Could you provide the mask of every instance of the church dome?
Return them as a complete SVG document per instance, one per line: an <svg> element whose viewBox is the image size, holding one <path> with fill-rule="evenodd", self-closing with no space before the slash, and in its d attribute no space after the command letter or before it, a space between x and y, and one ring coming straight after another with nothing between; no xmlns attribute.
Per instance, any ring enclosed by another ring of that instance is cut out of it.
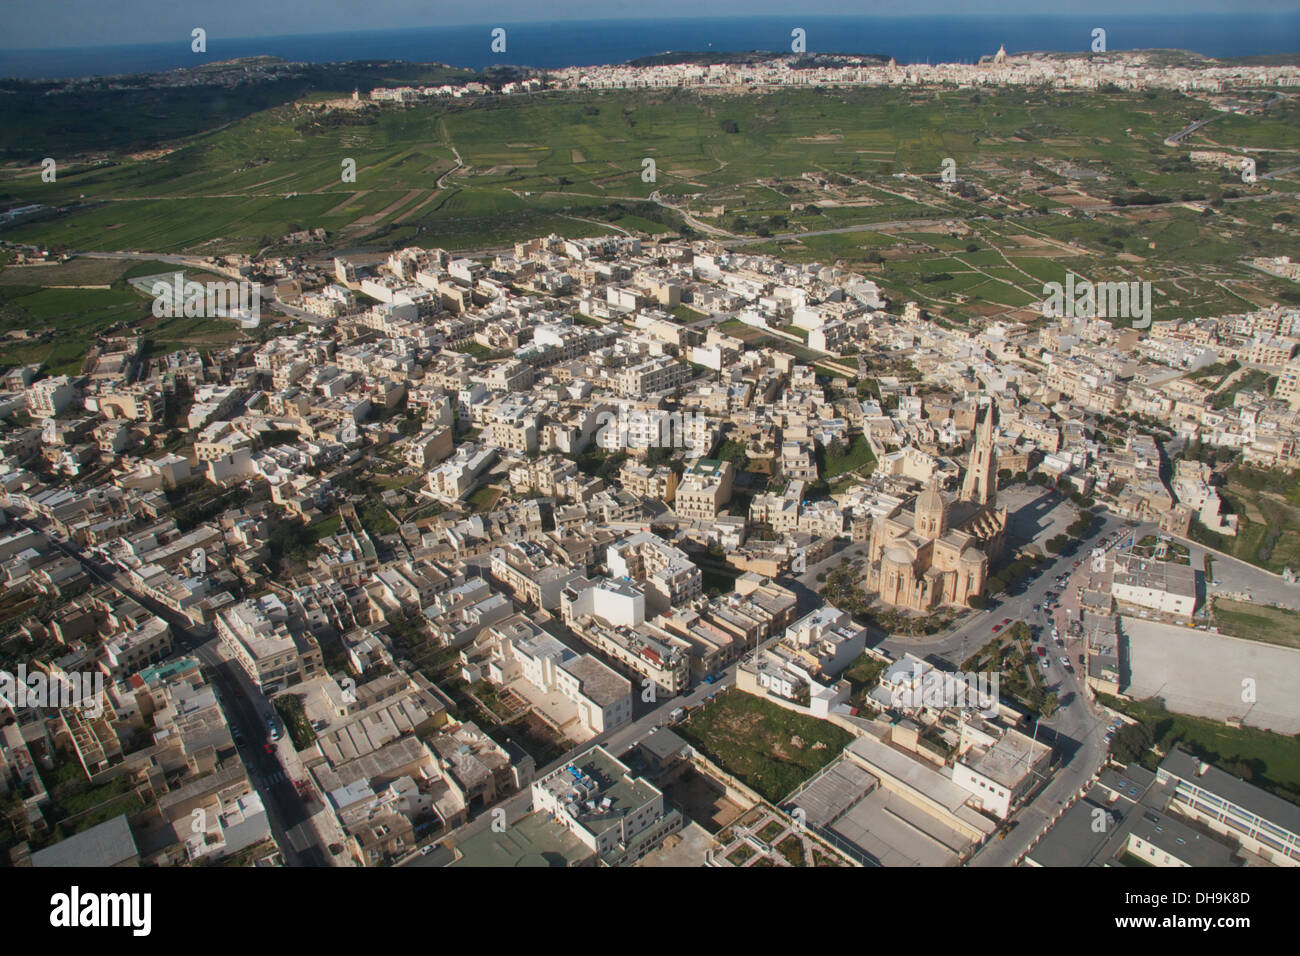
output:
<svg viewBox="0 0 1300 956"><path fill-rule="evenodd" d="M929 539L942 537L946 530L947 522L948 506L938 489L937 481L931 480L928 486L918 497L915 504L915 531L920 535Z"/></svg>
<svg viewBox="0 0 1300 956"><path fill-rule="evenodd" d="M908 550L902 546L895 544L887 549L884 554L884 559L887 563L899 565L909 565L912 561L912 557Z"/></svg>
<svg viewBox="0 0 1300 956"><path fill-rule="evenodd" d="M945 512L946 504L936 485L932 482L918 497L916 505L917 513L935 514Z"/></svg>

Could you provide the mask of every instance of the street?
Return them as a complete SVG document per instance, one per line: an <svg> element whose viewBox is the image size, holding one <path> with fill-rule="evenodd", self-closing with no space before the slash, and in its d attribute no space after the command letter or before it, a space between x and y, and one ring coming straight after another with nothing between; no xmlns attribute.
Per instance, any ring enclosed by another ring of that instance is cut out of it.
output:
<svg viewBox="0 0 1300 956"><path fill-rule="evenodd" d="M46 535L56 548L79 562L89 575L125 597L129 597L171 625L177 656L187 653L196 656L217 692L232 734L243 738L235 743L251 784L265 805L271 833L289 865L329 865L328 853L314 841L306 839L302 827L309 815L281 759L284 752L293 750L286 733L270 753L266 753L264 745L269 739L266 717L274 712L269 702L240 669L218 654L219 639L194 625L192 621L131 588L120 570L55 535L52 531L19 518L18 524Z"/></svg>

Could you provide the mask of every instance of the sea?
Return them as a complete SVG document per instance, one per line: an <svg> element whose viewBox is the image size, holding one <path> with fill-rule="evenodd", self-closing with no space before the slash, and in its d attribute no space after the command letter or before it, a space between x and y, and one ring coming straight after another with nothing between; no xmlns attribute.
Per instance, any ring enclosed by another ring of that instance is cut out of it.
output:
<svg viewBox="0 0 1300 956"><path fill-rule="evenodd" d="M628 19L485 24L474 26L414 27L399 30L244 38L207 37L207 53L194 54L188 33L170 43L33 50L0 49L0 77L53 79L160 71L255 55L272 55L288 61L322 63L356 60L398 60L441 63L476 70L495 65L553 68L617 63L670 51L791 51L793 29L802 29L807 53L882 54L902 63L974 62L1004 46L1009 54L1038 51L1090 52L1096 27L1105 29L1106 50L1182 49L1217 58L1300 52L1300 10L1274 13L1240 13L1227 15L1055 16L936 15L917 17L818 16ZM492 50L492 30L505 29L505 52Z"/></svg>

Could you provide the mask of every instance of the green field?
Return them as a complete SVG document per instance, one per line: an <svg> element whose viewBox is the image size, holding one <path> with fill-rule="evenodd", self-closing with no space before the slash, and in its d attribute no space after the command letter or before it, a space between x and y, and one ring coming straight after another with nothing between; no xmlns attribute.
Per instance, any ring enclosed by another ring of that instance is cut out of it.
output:
<svg viewBox="0 0 1300 956"><path fill-rule="evenodd" d="M1280 608L1216 598L1214 602L1214 623L1222 633L1251 640L1291 647L1300 648L1300 613Z"/></svg>
<svg viewBox="0 0 1300 956"><path fill-rule="evenodd" d="M854 434L843 455L833 456L828 450L823 454L819 453L819 470L822 478L828 481L838 476L871 465L875 460L867 440L862 434Z"/></svg>
<svg viewBox="0 0 1300 956"><path fill-rule="evenodd" d="M126 283L130 278L177 269L163 263L76 257L63 264L47 266L5 266L0 273L0 336L5 336L4 357L5 364L38 364L51 374L79 374L95 339L107 333L130 331L144 336L153 352L164 352L185 347L205 349L230 343L242 337L233 322L206 318L155 318L151 312L152 300Z"/></svg>
<svg viewBox="0 0 1300 956"><path fill-rule="evenodd" d="M723 769L741 780L768 800L777 803L837 756L853 738L848 732L828 722L789 711L758 697L732 689L693 714L677 731Z"/></svg>
<svg viewBox="0 0 1300 956"><path fill-rule="evenodd" d="M1231 511L1238 515L1238 532L1234 537L1208 532L1198 520L1193 520L1189 534L1191 539L1278 574L1288 567L1300 567L1300 474L1275 472L1236 465L1228 470L1226 483L1219 491Z"/></svg>
<svg viewBox="0 0 1300 956"><path fill-rule="evenodd" d="M854 89L701 96L685 91L560 94L317 114L278 104L169 142L166 155L71 166L53 184L42 183L31 165L0 169L0 187L11 200L69 206L63 216L6 229L6 238L78 248L255 252L303 226L323 226L333 239L387 248L413 243L473 252L549 232L572 236L628 229L648 234L684 230L684 211L734 237L772 236L751 248L801 261L837 259L872 270L892 295L915 299L937 313L1018 314L1069 269L1097 280L1120 277L1153 281L1159 319L1300 298L1288 284L1244 267L1241 256L1280 250L1271 217L1296 207L1294 194L1259 202L1280 184L1249 186L1188 162L1185 149L1164 146L1165 135L1205 113L1204 103L1173 93L1071 95L1041 90L965 91ZM1261 116L1235 116L1205 128L1221 146L1269 144L1269 163L1300 161L1291 125L1299 111L1289 102ZM1104 203L1143 192L1159 197L1220 202L1207 216L1182 206L1127 206L1090 217L1060 215L1068 199ZM970 197L944 193L934 182L940 159L952 156ZM1106 175L1074 183L1051 168L1065 161ZM640 180L645 157L658 163L655 183ZM340 180L345 158L356 161L356 182ZM675 208L647 201L657 189ZM954 235L942 223L967 219Z"/></svg>

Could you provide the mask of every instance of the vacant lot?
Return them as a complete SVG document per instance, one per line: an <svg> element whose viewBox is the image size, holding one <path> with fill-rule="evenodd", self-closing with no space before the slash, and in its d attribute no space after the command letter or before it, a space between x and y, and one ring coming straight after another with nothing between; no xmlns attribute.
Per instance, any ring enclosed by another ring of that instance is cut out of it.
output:
<svg viewBox="0 0 1300 956"><path fill-rule="evenodd" d="M831 455L827 450L821 463L822 478L829 480L847 472L854 471L875 461L867 439L862 434L854 435L842 455Z"/></svg>
<svg viewBox="0 0 1300 956"><path fill-rule="evenodd" d="M721 696L712 704L698 711L678 731L718 765L773 802L780 801L834 758L852 738L849 733L825 721L792 712L748 694L733 690Z"/></svg>
<svg viewBox="0 0 1300 956"><path fill-rule="evenodd" d="M1250 604L1219 598L1214 601L1215 622L1221 632L1237 637L1300 649L1300 614L1293 611L1261 605Z"/></svg>
<svg viewBox="0 0 1300 956"><path fill-rule="evenodd" d="M1300 674L1300 649L1292 648L1125 616L1120 625L1128 643L1131 679L1125 693L1134 700L1157 698L1170 710L1225 722L1236 720L1245 725L1285 734L1300 733L1300 699L1294 691ZM1292 743L1299 754L1300 744Z"/></svg>

